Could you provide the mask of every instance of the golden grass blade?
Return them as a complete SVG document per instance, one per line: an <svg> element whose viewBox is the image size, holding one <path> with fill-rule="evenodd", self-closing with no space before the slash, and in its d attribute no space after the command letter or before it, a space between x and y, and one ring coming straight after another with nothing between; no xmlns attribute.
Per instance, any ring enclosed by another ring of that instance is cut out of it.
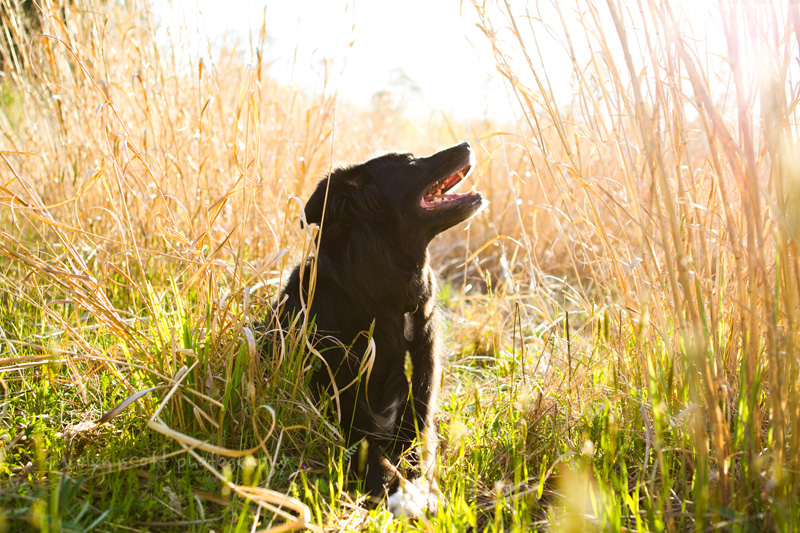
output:
<svg viewBox="0 0 800 533"><path fill-rule="evenodd" d="M129 406L137 400L153 391L163 389L169 387L166 385L160 385L138 391L130 396L105 413L103 415L96 423L98 426L106 423L120 414Z"/></svg>

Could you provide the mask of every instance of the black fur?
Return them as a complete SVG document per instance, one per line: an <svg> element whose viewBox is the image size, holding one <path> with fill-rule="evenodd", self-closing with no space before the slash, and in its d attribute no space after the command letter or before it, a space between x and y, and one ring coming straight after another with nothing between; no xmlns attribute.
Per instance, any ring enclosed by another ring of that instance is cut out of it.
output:
<svg viewBox="0 0 800 533"><path fill-rule="evenodd" d="M333 396L348 446L366 438L368 445L366 465L353 465L364 469L366 491L376 497L386 492L393 477L383 458L394 460L419 436L428 449L411 453L423 474L429 474L435 458L436 438L434 420L440 385L438 326L439 314L435 304L436 277L428 263L428 244L437 234L475 214L484 199L475 192L440 208L422 209L420 202L424 192L434 183L472 165L472 154L467 142L425 158L415 158L407 154L387 154L361 164L336 170L319 184L304 208L307 223L321 225L316 256L294 269L279 299L278 314L282 327L287 328L292 317L301 316L310 301L309 323L314 323L313 342L325 361L312 376L312 389ZM369 331L375 347L371 370L362 371L369 346ZM412 365L411 395L404 368L407 352ZM312 292L308 290L316 268L316 283Z"/></svg>

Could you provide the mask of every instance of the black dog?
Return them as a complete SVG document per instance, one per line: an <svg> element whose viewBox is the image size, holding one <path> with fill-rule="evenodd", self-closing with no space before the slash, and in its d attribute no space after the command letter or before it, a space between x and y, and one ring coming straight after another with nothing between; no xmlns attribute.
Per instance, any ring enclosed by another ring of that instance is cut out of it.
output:
<svg viewBox="0 0 800 533"><path fill-rule="evenodd" d="M428 263L428 244L438 234L474 215L484 203L480 193L444 194L464 179L474 162L469 143L462 143L422 159L406 154L391 153L354 166L338 169L320 182L304 207L306 222L319 225L316 255L294 269L278 302L278 315L283 329L308 311L308 324L314 323L313 345L325 361L313 372L312 389L326 392L332 399L349 446L365 438L368 446L365 460L350 462L364 478L367 492L376 497L394 489L400 479L389 461L409 451L412 463L427 477L431 476L437 447L434 413L437 407L441 374L439 356L435 276ZM423 443L424 450L408 450L416 437Z"/></svg>

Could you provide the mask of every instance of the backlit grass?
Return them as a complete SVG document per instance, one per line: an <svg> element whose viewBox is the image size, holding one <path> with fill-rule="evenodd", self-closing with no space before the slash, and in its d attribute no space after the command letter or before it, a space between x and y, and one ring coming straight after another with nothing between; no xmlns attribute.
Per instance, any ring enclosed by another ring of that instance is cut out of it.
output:
<svg viewBox="0 0 800 533"><path fill-rule="evenodd" d="M578 1L550 5L464 4L481 29L516 104L518 123L465 122L451 117L413 123L394 107L362 108L338 103L331 87L312 92L276 81L262 60L267 22L248 53L215 50L212 60L189 57L157 39L150 11L112 2L42 2L35 23L12 2L2 2L0 117L0 530L247 530L394 531L667 530L795 531L800 525L800 396L798 389L798 204L797 93L800 15L797 4L708 4L716 28L707 43L698 10L684 3ZM297 222L303 200L330 166L392 148L426 155L460 140L471 141L479 159L472 180L492 203L486 213L436 239L431 254L443 277L441 300L447 319L439 476L443 502L437 514L415 524L393 519L384 509L369 510L343 465L352 453L304 387L303 365L309 349L301 330L289 332L267 358L258 353L259 328L286 274L311 247L310 232ZM554 46L543 36L555 36L574 71L565 93L539 64Z"/></svg>

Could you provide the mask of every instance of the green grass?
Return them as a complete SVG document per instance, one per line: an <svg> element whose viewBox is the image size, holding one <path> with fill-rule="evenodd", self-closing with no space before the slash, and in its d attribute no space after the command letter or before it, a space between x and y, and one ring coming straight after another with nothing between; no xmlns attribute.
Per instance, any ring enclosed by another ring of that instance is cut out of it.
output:
<svg viewBox="0 0 800 533"><path fill-rule="evenodd" d="M5 1L0 49L5 59L0 89L0 531L245 531L305 527L315 531L795 531L800 529L800 410L798 224L797 5L708 5L725 43L724 49L707 51L685 5L581 1L542 7L547 18L504 3L472 6L517 106L518 124L470 123L440 119L417 125L390 108L381 116L273 80L256 54L249 69L235 50L217 52L211 69L196 58L178 70L173 48L156 41L151 14L132 5L101 2L66 2L42 7L40 31ZM334 161L363 159L377 150L397 148L422 154L468 139L478 151L474 183L492 202L489 212L437 238L430 252L443 277L440 299L447 319L438 476L442 498L438 513L415 523L393 518L383 507L370 509L344 465L357 448L345 450L337 428L308 394L306 369L314 360L301 328L288 332L262 357L258 327L291 267L310 251L310 234L297 223L301 202ZM537 56L549 53L543 35L556 35L573 65L572 95L555 94Z"/></svg>

